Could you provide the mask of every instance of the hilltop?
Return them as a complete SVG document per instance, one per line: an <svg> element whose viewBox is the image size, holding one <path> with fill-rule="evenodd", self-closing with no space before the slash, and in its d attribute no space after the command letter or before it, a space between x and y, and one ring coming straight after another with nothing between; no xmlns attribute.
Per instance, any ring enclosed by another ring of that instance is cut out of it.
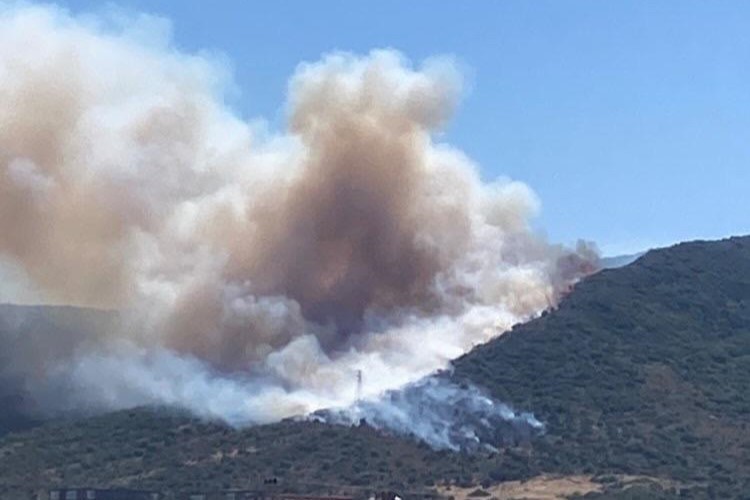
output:
<svg viewBox="0 0 750 500"><path fill-rule="evenodd" d="M534 444L534 463L541 470L567 473L594 472L646 473L709 484L747 483L750 476L750 433L746 432L750 408L750 237L720 241L683 243L670 248L651 251L627 267L602 271L581 282L558 308L469 353L455 362L455 376L480 383L499 399L533 411L548 427L548 433Z"/></svg>
<svg viewBox="0 0 750 500"><path fill-rule="evenodd" d="M688 497L736 497L750 489L750 436L746 425L750 411L750 237L712 242L693 242L651 251L626 267L604 270L582 281L556 308L457 359L451 378L483 386L495 397L519 409L531 411L546 424L546 432L527 443L471 455L434 451L409 439L385 435L365 425L351 428L292 421L240 430L162 410L138 409L80 420L56 421L0 438L0 492L3 498L40 486L59 484L114 485L172 490L255 486L263 477L276 477L290 489L329 491L336 485L426 491L448 484L469 487L542 476L591 477L611 492L591 495L614 499L624 476L650 476L660 479L638 493L660 499L681 488Z"/></svg>

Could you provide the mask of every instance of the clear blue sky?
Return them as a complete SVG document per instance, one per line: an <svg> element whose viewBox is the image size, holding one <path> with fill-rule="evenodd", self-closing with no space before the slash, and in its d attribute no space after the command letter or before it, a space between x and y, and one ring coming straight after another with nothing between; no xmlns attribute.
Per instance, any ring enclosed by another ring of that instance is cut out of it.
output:
<svg viewBox="0 0 750 500"><path fill-rule="evenodd" d="M713 0L631 1L438 1L434 0L320 1L246 1L121 0L114 5L170 18L177 46L185 50L211 49L225 54L232 63L240 94L232 103L238 113L249 118L262 116L280 125L287 78L301 60L316 60L323 53L338 49L363 53L378 47L394 47L415 61L437 54L453 54L470 73L471 87L445 139L478 161L487 180L503 174L526 182L540 195L544 208L537 224L555 241L570 242L580 237L596 241L608 255L688 239L750 233L750 2ZM60 3L75 12L100 9L99 3L73 0Z"/></svg>

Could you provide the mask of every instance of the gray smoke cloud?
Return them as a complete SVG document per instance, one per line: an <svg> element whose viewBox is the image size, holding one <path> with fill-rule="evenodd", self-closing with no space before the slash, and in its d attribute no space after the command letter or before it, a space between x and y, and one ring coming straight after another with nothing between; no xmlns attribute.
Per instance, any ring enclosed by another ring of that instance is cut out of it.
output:
<svg viewBox="0 0 750 500"><path fill-rule="evenodd" d="M19 381L36 408L49 412L86 408L96 411L146 404L172 404L238 424L267 422L376 397L449 366L449 361L553 305L578 279L597 268L596 252L583 243L573 250L545 242L529 225L540 204L527 185L506 179L484 183L471 159L438 139L461 96L461 76L450 59L431 59L416 67L394 50L376 50L361 56L338 52L298 67L288 85L287 130L273 133L263 121L244 122L224 104L231 72L209 56L182 53L172 46L166 21L148 17L74 17L53 6L4 6L0 12L0 253L44 302L117 310L105 327L68 335L52 344L38 332L4 341L4 375ZM359 392L356 372L366 373Z"/></svg>

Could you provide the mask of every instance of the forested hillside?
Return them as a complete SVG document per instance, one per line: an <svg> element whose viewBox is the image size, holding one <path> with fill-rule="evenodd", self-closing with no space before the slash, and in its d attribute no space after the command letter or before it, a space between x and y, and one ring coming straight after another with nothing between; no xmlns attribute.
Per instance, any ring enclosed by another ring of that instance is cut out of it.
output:
<svg viewBox="0 0 750 500"><path fill-rule="evenodd" d="M546 432L526 444L468 455L433 451L416 441L383 434L364 425L350 429L310 422L290 422L239 430L165 411L140 409L80 420L56 421L0 438L0 491L4 498L54 484L143 487L172 491L254 486L265 477L275 477L289 489L331 491L336 484L364 488L393 488L402 491L428 491L447 484L473 486L549 474L593 476L608 493L590 494L594 498L621 498L622 475L652 476L668 481L639 489L637 498L667 498L678 493L695 498L739 498L750 488L750 237L713 242L692 242L648 253L627 267L602 271L579 283L557 308L458 359L452 377L477 384L518 409L531 411L546 424Z"/></svg>
<svg viewBox="0 0 750 500"><path fill-rule="evenodd" d="M750 238L744 237L715 242L693 242L650 252L628 267L603 271L581 282L557 309L456 360L456 376L479 382L500 399L531 410L548 425L548 434L534 443L535 466L547 471L647 473L719 485L746 483L750 477L750 263Z"/></svg>

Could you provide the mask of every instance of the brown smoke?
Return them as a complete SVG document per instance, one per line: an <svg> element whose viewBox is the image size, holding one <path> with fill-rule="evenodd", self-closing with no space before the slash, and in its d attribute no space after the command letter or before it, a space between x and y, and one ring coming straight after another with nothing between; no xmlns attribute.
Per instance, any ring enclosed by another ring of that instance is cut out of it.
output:
<svg viewBox="0 0 750 500"><path fill-rule="evenodd" d="M125 319L119 328L110 328L95 347L89 340L77 360L55 359L59 369L91 399L98 391L115 404L152 399L194 407L201 398L184 387L215 396L213 372L242 374L251 393L234 384L229 392L247 400L246 419L266 420L351 399L351 372L366 366L380 380L369 392L392 388L445 365L449 359L553 304L570 285L592 269L597 257L584 247L572 251L548 244L528 228L539 202L524 184L503 180L488 185L480 182L476 167L461 153L435 140L460 95L460 77L449 60L432 60L415 69L395 51L375 51L364 57L338 53L298 68L289 87L287 131L273 136L237 119L222 103L223 68L207 59L178 53L165 39L143 43L135 34L146 28L127 24L118 32L106 31L50 8L27 7L0 12L0 255L15 262L46 295L61 303L122 309ZM129 381L105 383L91 375L109 355L116 357ZM265 398L275 398L276 412L263 407Z"/></svg>
<svg viewBox="0 0 750 500"><path fill-rule="evenodd" d="M453 89L442 89L453 82L434 81L398 92L400 74L390 75L401 64L393 55L382 53L373 57L354 88L347 88L346 75L318 75L319 68L303 70L297 77L292 90L293 108L290 131L298 137L306 150L296 177L263 198L256 210L257 225L251 233L239 237L240 248L233 248L228 275L253 280L258 293L286 295L299 303L306 318L319 323L331 322L344 331L356 330L367 308L386 309L424 304L435 298L428 288L441 267L448 264L444 251L420 237L436 231L453 240L450 247L455 247L468 232L468 207L435 207L426 198L431 174L425 153L431 129L440 124L442 110L424 109L438 105L431 100ZM347 63L336 57L329 65Z"/></svg>

